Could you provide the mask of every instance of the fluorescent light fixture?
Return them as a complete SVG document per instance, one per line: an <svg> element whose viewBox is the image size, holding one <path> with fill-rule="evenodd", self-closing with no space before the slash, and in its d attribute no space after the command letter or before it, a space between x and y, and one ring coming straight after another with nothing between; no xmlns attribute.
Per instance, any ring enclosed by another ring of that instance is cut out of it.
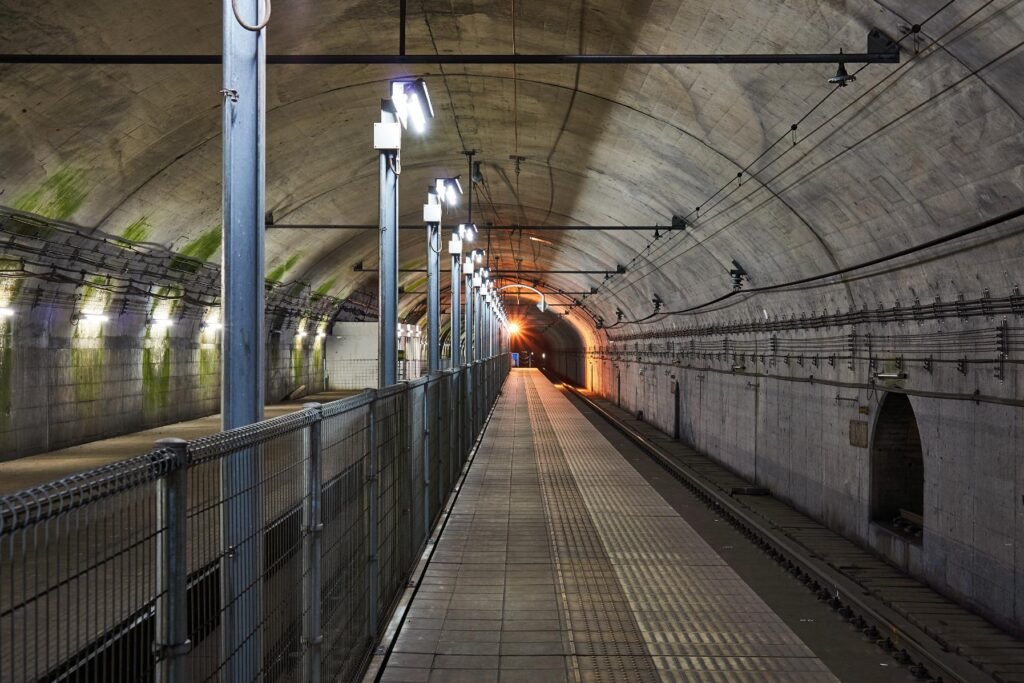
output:
<svg viewBox="0 0 1024 683"><path fill-rule="evenodd" d="M220 321L205 321L200 325L204 329L215 331L220 330L223 326Z"/></svg>
<svg viewBox="0 0 1024 683"><path fill-rule="evenodd" d="M95 313L83 313L79 315L79 319L91 322L105 322L109 321L109 316L103 314Z"/></svg>
<svg viewBox="0 0 1024 683"><path fill-rule="evenodd" d="M321 338L321 339L326 337L326 332L322 331L318 331L316 335L317 338Z"/></svg>
<svg viewBox="0 0 1024 683"><path fill-rule="evenodd" d="M458 206L459 201L459 197L464 193L458 176L451 178L441 178L435 180L435 191L441 200L450 207Z"/></svg>
<svg viewBox="0 0 1024 683"><path fill-rule="evenodd" d="M296 333L296 337L302 338L307 336L307 332L304 330L299 329Z"/></svg>
<svg viewBox="0 0 1024 683"><path fill-rule="evenodd" d="M6 307L0 307L0 317L9 317L13 316L15 312L12 308Z"/></svg>
<svg viewBox="0 0 1024 683"><path fill-rule="evenodd" d="M395 109L399 119L404 128L410 128L419 135L425 132L427 121L434 118L434 113L424 79L395 81L391 83L391 98L394 103Z"/></svg>
<svg viewBox="0 0 1024 683"><path fill-rule="evenodd" d="M174 321L168 318L155 318L151 320L151 325L158 327L169 327L174 325Z"/></svg>

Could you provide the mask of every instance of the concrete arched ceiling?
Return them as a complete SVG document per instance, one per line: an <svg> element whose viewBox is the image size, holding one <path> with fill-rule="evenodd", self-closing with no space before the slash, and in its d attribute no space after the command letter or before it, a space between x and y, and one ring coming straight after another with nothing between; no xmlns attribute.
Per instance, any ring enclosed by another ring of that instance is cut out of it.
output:
<svg viewBox="0 0 1024 683"><path fill-rule="evenodd" d="M692 215L692 228L652 242L652 232L493 233L492 266L533 270L611 270L629 263L627 274L523 276L568 292L600 291L584 301L590 314L614 321L617 307L630 319L646 317L657 294L671 311L727 293L732 259L744 265L754 286L785 282L890 253L1019 206L1024 192L1024 9L1018 0L874 0L766 2L694 0L549 2L526 0L513 3L484 0L471 3L409 2L409 53L512 53L549 53L862 52L871 26L899 39L916 22L922 33L904 39L902 65L868 65L853 86L830 93L824 66L461 66L457 67L271 66L268 72L268 207L279 224L358 224L375 222L377 169L370 131L389 77L422 74L430 84L438 116L428 136L403 146L402 222L417 222L426 186L433 177L466 172L462 148L477 148L484 170L475 219L494 223L600 225L666 225L673 214ZM201 238L220 224L220 67L0 66L0 202L118 234L132 233L177 249ZM0 52L64 52L217 53L221 47L219 2L49 2L0 4ZM1020 251L997 241L869 278L747 300L704 315L709 320L849 307L1008 287L1022 266ZM398 2L306 2L277 4L267 38L274 53L397 52ZM375 231L269 230L267 267L342 296L375 277L352 266L376 266ZM423 236L403 231L400 264L423 267ZM567 318L592 337L591 315L575 311ZM422 310L422 295L403 297L403 313ZM408 290L422 291L420 273L402 276ZM984 237L1014 235L1012 224ZM668 318L658 325L690 324L686 318Z"/></svg>

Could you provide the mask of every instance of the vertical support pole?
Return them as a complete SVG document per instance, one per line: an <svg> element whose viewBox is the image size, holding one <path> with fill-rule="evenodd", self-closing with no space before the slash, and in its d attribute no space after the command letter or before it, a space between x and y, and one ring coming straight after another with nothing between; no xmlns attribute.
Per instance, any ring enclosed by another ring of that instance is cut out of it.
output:
<svg viewBox="0 0 1024 683"><path fill-rule="evenodd" d="M473 315L474 307L472 281L472 276L467 274L465 280L465 360L467 365L471 365L475 358L474 347L475 345Z"/></svg>
<svg viewBox="0 0 1024 683"><path fill-rule="evenodd" d="M431 490L430 467L431 436L430 409L430 377L424 384L424 397L423 418L424 422L423 435L423 457L422 462L424 487L423 492L423 517L424 539L429 539L431 528Z"/></svg>
<svg viewBox="0 0 1024 683"><path fill-rule="evenodd" d="M368 423L369 457L367 483L369 522L368 587L368 601L369 605L368 628L370 639L375 641L378 631L378 621L377 608L379 589L379 516L378 493L378 448L376 428L376 398L368 405Z"/></svg>
<svg viewBox="0 0 1024 683"><path fill-rule="evenodd" d="M428 323L428 372L432 374L440 371L440 254L441 250L440 239L440 223L427 223L427 259L428 281L427 285Z"/></svg>
<svg viewBox="0 0 1024 683"><path fill-rule="evenodd" d="M379 247L379 368L378 383L379 387L391 386L397 383L398 267L398 237L397 214L398 188L398 149L379 149L380 196L379 201L380 224ZM401 128L390 101L385 100L381 107L381 124L397 128L399 138Z"/></svg>
<svg viewBox="0 0 1024 683"><path fill-rule="evenodd" d="M475 419L473 411L473 348L476 341L473 334L473 275L466 275L466 427L472 432L472 426ZM468 444L463 451L469 452Z"/></svg>
<svg viewBox="0 0 1024 683"><path fill-rule="evenodd" d="M222 427L226 430L258 422L263 418L265 337L264 328L265 98L266 32L246 30L235 17L234 3L241 19L256 26L260 21L261 0L223 0L223 258L222 281ZM221 564L222 644L228 659L221 674L225 680L255 680L262 668L261 626L262 616L263 522L258 449L244 449L221 460L221 533L224 552Z"/></svg>
<svg viewBox="0 0 1024 683"><path fill-rule="evenodd" d="M451 311L451 369L456 369L462 364L461 337L462 332L460 328L461 306L461 288L462 284L461 271L461 254L451 254L451 301L450 305Z"/></svg>
<svg viewBox="0 0 1024 683"><path fill-rule="evenodd" d="M303 471L303 550L302 585L303 611L302 637L303 655L303 681L319 683L321 679L322 645L321 589L322 585L322 457L321 434L323 421L320 403L308 403L303 405L303 409L316 411L316 420L309 426L307 434L307 450Z"/></svg>
<svg viewBox="0 0 1024 683"><path fill-rule="evenodd" d="M188 669L184 656L192 649L188 636L186 539L187 511L187 442L181 439L169 438L156 441L156 448L172 451L174 455L168 472L156 481L156 520L159 531L156 546L156 590L154 651L157 657L155 682L160 683L187 683Z"/></svg>

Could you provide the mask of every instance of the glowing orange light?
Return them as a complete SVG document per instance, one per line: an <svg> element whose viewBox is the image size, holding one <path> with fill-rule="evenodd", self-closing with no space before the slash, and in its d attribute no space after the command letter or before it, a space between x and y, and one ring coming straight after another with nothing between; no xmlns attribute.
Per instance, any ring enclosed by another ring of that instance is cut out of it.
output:
<svg viewBox="0 0 1024 683"><path fill-rule="evenodd" d="M515 322L510 322L508 326L508 330L511 336L517 334L522 330L519 324Z"/></svg>

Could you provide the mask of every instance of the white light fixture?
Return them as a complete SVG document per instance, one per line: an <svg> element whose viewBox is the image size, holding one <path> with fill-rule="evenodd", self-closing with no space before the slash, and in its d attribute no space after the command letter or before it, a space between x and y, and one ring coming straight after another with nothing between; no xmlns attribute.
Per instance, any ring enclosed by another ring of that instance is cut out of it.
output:
<svg viewBox="0 0 1024 683"><path fill-rule="evenodd" d="M451 207L457 206L459 202L459 197L464 193L458 176L452 178L441 178L435 180L435 191L440 199L447 205Z"/></svg>
<svg viewBox="0 0 1024 683"><path fill-rule="evenodd" d="M201 328L212 331L216 331L220 330L223 326L220 321L205 321L201 324Z"/></svg>
<svg viewBox="0 0 1024 683"><path fill-rule="evenodd" d="M301 329L296 332L296 337L301 338L303 338L307 336L307 332Z"/></svg>
<svg viewBox="0 0 1024 683"><path fill-rule="evenodd" d="M166 318L154 318L150 321L152 326L157 327L171 327L174 323L172 319Z"/></svg>
<svg viewBox="0 0 1024 683"><path fill-rule="evenodd" d="M93 322L100 323L109 321L109 316L97 313L81 313L76 316L77 318L76 323L80 320L84 320L88 322Z"/></svg>
<svg viewBox="0 0 1024 683"><path fill-rule="evenodd" d="M472 242L478 233L477 227L473 224L460 224L458 231L461 238L468 242Z"/></svg>
<svg viewBox="0 0 1024 683"><path fill-rule="evenodd" d="M326 337L326 332L322 331L318 331L316 335L317 338L322 339Z"/></svg>
<svg viewBox="0 0 1024 683"><path fill-rule="evenodd" d="M15 312L12 308L6 307L0 307L0 317L9 317L13 316Z"/></svg>
<svg viewBox="0 0 1024 683"><path fill-rule="evenodd" d="M391 93L397 115L404 128L412 128L414 132L421 134L426 130L427 121L434 118L434 113L424 79L394 81L391 85Z"/></svg>

